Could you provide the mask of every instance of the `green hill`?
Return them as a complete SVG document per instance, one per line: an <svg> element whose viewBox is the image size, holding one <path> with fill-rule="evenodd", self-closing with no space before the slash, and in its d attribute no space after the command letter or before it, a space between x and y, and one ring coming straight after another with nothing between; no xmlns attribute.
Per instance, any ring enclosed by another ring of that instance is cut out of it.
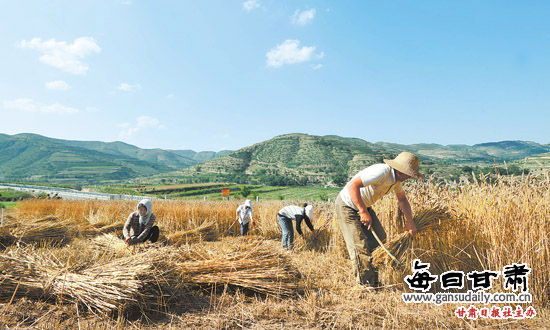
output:
<svg viewBox="0 0 550 330"><path fill-rule="evenodd" d="M186 167L200 163L191 157L187 157L179 154L175 151L170 151L159 149L142 149L126 143L120 142L79 141L57 140L65 144L111 154L119 156L126 156L153 163L162 164L166 166L177 168Z"/></svg>
<svg viewBox="0 0 550 330"><path fill-rule="evenodd" d="M192 150L168 150L171 152L188 159L192 159L196 163L201 163L214 158L223 156L228 154L233 151L227 150L223 150L219 152L207 151L196 152Z"/></svg>
<svg viewBox="0 0 550 330"><path fill-rule="evenodd" d="M5 180L14 180L61 181L59 182L118 180L143 175L150 175L171 170L168 166L148 162L125 156L118 156L84 148L67 145L58 141L37 135L20 134L12 136L0 135L0 172Z"/></svg>
<svg viewBox="0 0 550 330"><path fill-rule="evenodd" d="M249 180L271 185L287 185L324 184L341 185L351 175L360 169L371 164L382 161L384 157L391 157L395 154L378 145L359 139L334 136L317 136L302 134L287 134L238 150L227 155L184 170L182 174L193 176L216 176L231 181L245 181Z"/></svg>
<svg viewBox="0 0 550 330"><path fill-rule="evenodd" d="M550 152L546 153L538 154L529 156L519 161L513 162L522 168L529 170L529 172L536 175L544 172L545 171L550 171Z"/></svg>
<svg viewBox="0 0 550 330"><path fill-rule="evenodd" d="M64 183L94 183L124 180L167 172L198 164L197 160L180 155L176 152L159 149L143 149L121 142L75 141L56 139L50 138L35 134L22 134L12 135L0 134L0 180L19 181L34 181ZM201 152L203 159L209 159L218 155L213 152Z"/></svg>
<svg viewBox="0 0 550 330"><path fill-rule="evenodd" d="M382 162L382 158L390 158L402 151L409 151L418 155L421 161L421 171L427 174L434 174L440 177L451 177L460 173L461 166L472 165L487 166L495 162L510 161L520 159L526 156L550 151L548 146L522 141L507 141L474 145L454 145L424 144L404 145L384 142L372 143L360 139L335 136L318 136L302 134L287 134L238 150L229 154L183 170L179 175L185 177L202 177L206 180L221 180L245 183L260 183L272 185L296 185L313 184L340 185L359 170L372 164Z"/></svg>
<svg viewBox="0 0 550 330"><path fill-rule="evenodd" d="M406 145L378 142L377 144L385 148L394 152L401 150L409 151L413 153L445 162L482 162L503 161L509 161L521 159L530 155L547 152L550 151L550 147L532 142L524 141L503 141L497 142L478 144L472 146L464 145L451 145L427 144L418 144Z"/></svg>

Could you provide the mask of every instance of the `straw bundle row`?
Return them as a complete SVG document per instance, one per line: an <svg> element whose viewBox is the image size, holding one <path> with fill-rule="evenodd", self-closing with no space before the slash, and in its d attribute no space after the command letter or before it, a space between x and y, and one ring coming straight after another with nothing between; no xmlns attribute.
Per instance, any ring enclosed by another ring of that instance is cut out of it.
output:
<svg viewBox="0 0 550 330"><path fill-rule="evenodd" d="M70 259L62 262L46 250L37 251L31 248L27 248L0 254L3 270L0 276L0 299L9 300L17 289L17 296L24 295L32 299L43 297L55 297L73 302L78 302L93 311L108 312L124 306L141 303L146 305L168 293L172 295L181 294L182 290L194 287L213 287L225 284L266 294L281 295L290 295L297 289L295 282L297 275L288 265L288 260L267 244L255 241L229 247L234 251L226 251L227 247L219 245L201 246L192 245L185 249L146 243L139 247L117 247L123 249L118 258L113 260L108 257L97 259L94 266L75 270L70 263ZM90 241L89 248L94 249L113 248L100 245L102 241L118 244L123 241L111 235L103 235Z"/></svg>
<svg viewBox="0 0 550 330"><path fill-rule="evenodd" d="M437 227L442 221L450 219L450 216L447 209L442 207L436 207L431 209L426 209L419 212L414 216L413 220L419 233ZM385 244L388 251L394 255L396 259L400 261L400 263L404 264L405 255L412 247L413 239L408 231L400 234ZM392 265L394 262L388 254L379 246L372 252L372 261L375 266L379 266L385 264Z"/></svg>
<svg viewBox="0 0 550 330"><path fill-rule="evenodd" d="M79 302L91 310L106 312L113 310L126 303L135 302L141 288L154 278L150 276L155 274L153 266L157 261L161 254L146 252L133 256L117 259L105 264L101 264L78 273L67 271L68 265L61 265L47 256L37 253L32 250L18 251L15 256L0 255L0 260L8 261L10 267L3 271L0 277L2 284L0 288L0 298L5 299L12 296L17 286L23 285L24 291L33 293L26 297L38 299L42 296L53 296ZM149 262L143 262L144 258Z"/></svg>

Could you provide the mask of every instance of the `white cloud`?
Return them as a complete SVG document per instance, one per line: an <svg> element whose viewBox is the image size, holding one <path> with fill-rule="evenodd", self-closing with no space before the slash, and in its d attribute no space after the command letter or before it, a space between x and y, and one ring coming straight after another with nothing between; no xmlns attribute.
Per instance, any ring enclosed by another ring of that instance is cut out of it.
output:
<svg viewBox="0 0 550 330"><path fill-rule="evenodd" d="M65 81L61 80L56 80L54 81L46 82L45 85L46 88L51 90L55 90L64 91L68 90L70 87Z"/></svg>
<svg viewBox="0 0 550 330"><path fill-rule="evenodd" d="M242 7L243 5L243 9L249 12L260 7L260 2L257 0L249 0L244 2L243 1Z"/></svg>
<svg viewBox="0 0 550 330"><path fill-rule="evenodd" d="M315 64L317 65L313 65L311 66L313 70L317 70L323 67L323 65L321 64Z"/></svg>
<svg viewBox="0 0 550 330"><path fill-rule="evenodd" d="M169 99L174 99L175 97L175 95L173 94L170 94L166 95L166 98Z"/></svg>
<svg viewBox="0 0 550 330"><path fill-rule="evenodd" d="M56 102L56 103L49 105L42 104L33 100L29 98L18 98L20 99L9 100L3 102L3 107L8 110L22 111L39 113L52 114L72 114L80 112L78 109L71 107L62 105Z"/></svg>
<svg viewBox="0 0 550 330"><path fill-rule="evenodd" d="M141 89L141 85L139 84L132 84L124 83L125 82L121 83L120 84L117 88L119 90L127 92L134 92Z"/></svg>
<svg viewBox="0 0 550 330"><path fill-rule="evenodd" d="M267 61L267 65L271 67L280 67L285 64L294 64L308 61L315 57L320 58L324 56L324 53L314 54L316 47L314 46L307 46L299 47L301 41L297 40L285 40L282 44L278 45L269 51L266 55Z"/></svg>
<svg viewBox="0 0 550 330"><path fill-rule="evenodd" d="M153 117L147 116L141 116L136 119L136 122L133 126L129 123L122 123L117 125L121 130L119 133L119 138L124 140L131 137L140 131L144 129L167 129L164 125L160 124L159 120Z"/></svg>
<svg viewBox="0 0 550 330"><path fill-rule="evenodd" d="M70 73L75 74L84 74L88 71L88 67L85 63L81 62L82 59L91 54L100 52L101 48L97 44L93 38L89 37L81 37L74 40L72 44L62 41L58 42L54 39L47 40L43 41L39 38L34 38L29 41L23 40L18 44L22 48L34 49L42 53L39 59L44 63Z"/></svg>
<svg viewBox="0 0 550 330"><path fill-rule="evenodd" d="M293 24L299 25L303 26L311 22L314 18L316 13L316 9L311 9L302 11L298 10L297 9L291 18Z"/></svg>
<svg viewBox="0 0 550 330"><path fill-rule="evenodd" d="M130 0L118 0L119 3L125 5L131 5L132 3L132 1Z"/></svg>

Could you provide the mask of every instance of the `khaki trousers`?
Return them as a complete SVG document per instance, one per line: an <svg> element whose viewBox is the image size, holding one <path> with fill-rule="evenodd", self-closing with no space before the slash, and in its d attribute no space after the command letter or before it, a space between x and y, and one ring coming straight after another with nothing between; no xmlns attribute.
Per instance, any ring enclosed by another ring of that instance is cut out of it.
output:
<svg viewBox="0 0 550 330"><path fill-rule="evenodd" d="M373 235L360 220L360 216L358 212L345 204L338 195L335 204L336 210L336 214L348 251L352 264L354 275L358 284L364 284L374 286L378 285L378 271L372 264L371 252L379 245ZM368 211L372 220L371 226L383 243L386 238L386 234L375 212L369 206Z"/></svg>

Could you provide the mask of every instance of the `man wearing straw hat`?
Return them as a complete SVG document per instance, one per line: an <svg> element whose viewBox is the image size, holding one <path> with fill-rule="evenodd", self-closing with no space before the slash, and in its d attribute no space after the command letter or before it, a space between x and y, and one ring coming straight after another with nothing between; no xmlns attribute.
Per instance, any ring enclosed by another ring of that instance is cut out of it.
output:
<svg viewBox="0 0 550 330"><path fill-rule="evenodd" d="M382 242L386 237L386 233L371 206L378 200L391 191L395 192L400 207L406 220L405 229L412 234L416 233L416 228L412 218L411 208L401 184L411 177L420 178L418 158L414 154L407 152L402 152L393 160L384 159L384 164L376 164L368 167L357 173L346 185L339 194L336 200L336 214L348 251L357 283L366 287L373 288L378 286L378 272L371 262L371 253L379 244L371 231L372 229Z"/></svg>

